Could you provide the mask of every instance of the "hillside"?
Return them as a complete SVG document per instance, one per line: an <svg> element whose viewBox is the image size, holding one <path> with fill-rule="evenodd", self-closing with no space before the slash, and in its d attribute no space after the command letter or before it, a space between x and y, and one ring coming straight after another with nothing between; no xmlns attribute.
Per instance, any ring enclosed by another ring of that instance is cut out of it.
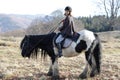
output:
<svg viewBox="0 0 120 80"><path fill-rule="evenodd" d="M0 14L0 32L6 32L19 29L27 28L31 22L35 17L36 16L30 15L22 15L8 14Z"/></svg>
<svg viewBox="0 0 120 80"><path fill-rule="evenodd" d="M46 74L49 69L48 70L50 61L48 57L46 60L47 61L42 61L41 58L36 59L38 60L24 58L21 56L21 52L19 48L20 43L22 39L20 36L20 38L10 37L0 37L0 79L3 80L51 80L51 77L47 76ZM91 78L86 79L89 80L120 80L120 31L108 31L110 32L105 32L99 33L100 38L102 42L102 50L103 48L102 55L102 61L101 70L101 74L96 76L97 77ZM59 64L60 76L61 80L78 80L78 77L83 70L85 66L85 58L84 53L79 54L81 55L75 57L69 58L67 58L63 57L59 59ZM80 78L79 80L81 80Z"/></svg>
<svg viewBox="0 0 120 80"><path fill-rule="evenodd" d="M11 14L0 14L0 33L3 32L9 32L22 29L28 28L31 22L34 21L39 20L40 21L47 22L53 20L55 16L57 16L61 14L55 15L58 13L55 12L53 13L50 14L52 15L45 15L41 14L35 15L25 15Z"/></svg>

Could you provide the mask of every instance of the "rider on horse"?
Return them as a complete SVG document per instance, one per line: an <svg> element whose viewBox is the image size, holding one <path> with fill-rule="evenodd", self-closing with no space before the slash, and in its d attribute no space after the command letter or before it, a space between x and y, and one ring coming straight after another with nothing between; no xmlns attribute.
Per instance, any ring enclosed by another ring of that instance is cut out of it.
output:
<svg viewBox="0 0 120 80"><path fill-rule="evenodd" d="M56 42L58 50L58 56L61 57L62 55L62 51L61 42L66 38L71 38L73 36L74 32L74 23L72 15L71 16L72 8L68 6L65 8L65 14L63 14L67 17L65 19L60 22L60 23L64 23L63 24L60 28L59 26L60 35L57 37Z"/></svg>

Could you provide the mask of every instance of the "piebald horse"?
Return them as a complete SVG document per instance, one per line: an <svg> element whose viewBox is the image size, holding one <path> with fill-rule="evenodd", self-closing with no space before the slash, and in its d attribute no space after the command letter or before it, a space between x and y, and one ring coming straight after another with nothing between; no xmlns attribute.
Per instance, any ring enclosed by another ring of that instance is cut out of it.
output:
<svg viewBox="0 0 120 80"><path fill-rule="evenodd" d="M85 53L86 63L85 69L83 71L80 75L79 78L83 79L87 78L87 74L88 70L89 67L91 71L90 72L90 77L94 77L95 75L100 74L101 56L101 42L98 35L88 30L82 30L77 33L80 35L78 39L74 43L74 40L68 48L62 49L62 53L64 57L72 57L77 56L82 52L84 52ZM53 32L53 33L42 35L26 35L23 39L20 46L22 51L21 53L23 57L28 57L30 58L32 54L32 57L37 57L39 51L41 51L42 58L43 56L44 58L47 54L51 59L51 64L48 72L48 76L52 76L52 79L55 80L59 79L58 61L59 58L55 56L58 55L58 50L56 46L55 45L54 40L57 34ZM39 50L40 49L42 50Z"/></svg>

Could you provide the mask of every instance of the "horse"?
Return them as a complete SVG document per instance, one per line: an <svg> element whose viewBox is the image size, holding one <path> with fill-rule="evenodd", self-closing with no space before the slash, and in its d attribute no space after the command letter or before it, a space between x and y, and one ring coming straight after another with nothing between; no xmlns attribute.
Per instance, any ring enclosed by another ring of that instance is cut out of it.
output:
<svg viewBox="0 0 120 80"><path fill-rule="evenodd" d="M62 49L62 53L64 57L72 57L77 56L82 52L84 52L85 53L86 63L85 69L83 71L79 76L79 78L83 79L87 78L88 69L90 68L90 72L89 76L91 77L95 77L93 76L100 74L101 70L101 56L102 52L101 47L102 49L101 44L101 42L99 36L95 33L91 32L93 31L86 30L82 30L77 33L80 35L77 40L72 42L70 46L67 48ZM29 57L30 59L31 55L35 57L37 57L37 56L40 52L39 48L40 50L41 48L41 55L43 56L40 56L46 58L46 55L50 55L49 56L51 60L51 64L49 68L49 70L47 74L48 76L52 76L52 80L58 80L59 78L58 61L59 58L55 56L58 54L58 50L56 46L55 45L54 40L55 42L55 38L57 35L58 34L54 32L52 33L41 35L26 35L21 42L21 43L20 47L22 51L21 52L22 56L25 57Z"/></svg>

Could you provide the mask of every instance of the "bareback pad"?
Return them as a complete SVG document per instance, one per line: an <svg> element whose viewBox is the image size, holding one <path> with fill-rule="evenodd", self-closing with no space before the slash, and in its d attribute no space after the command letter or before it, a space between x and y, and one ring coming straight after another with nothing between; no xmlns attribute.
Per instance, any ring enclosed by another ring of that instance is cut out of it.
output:
<svg viewBox="0 0 120 80"><path fill-rule="evenodd" d="M73 41L76 42L77 42L78 38L79 38L80 34L75 32L73 36L69 37L64 37L63 42L62 40L61 45L62 49L68 48L72 43ZM61 33L58 33L54 38L54 43L57 48L56 38L57 39L60 34L61 36Z"/></svg>

